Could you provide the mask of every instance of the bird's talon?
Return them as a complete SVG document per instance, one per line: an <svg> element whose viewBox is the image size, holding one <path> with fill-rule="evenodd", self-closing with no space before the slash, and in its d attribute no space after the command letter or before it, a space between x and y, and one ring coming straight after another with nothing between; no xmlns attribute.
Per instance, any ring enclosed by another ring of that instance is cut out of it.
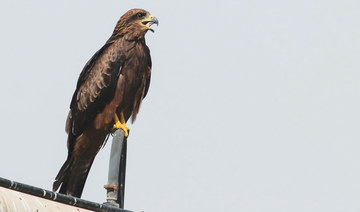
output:
<svg viewBox="0 0 360 212"><path fill-rule="evenodd" d="M127 138L129 134L129 128L127 126L123 117L123 114L121 114L121 121L118 119L117 115L115 115L115 119L116 123L112 126L116 129L122 129L124 132L124 136ZM122 120L123 123L121 123Z"/></svg>

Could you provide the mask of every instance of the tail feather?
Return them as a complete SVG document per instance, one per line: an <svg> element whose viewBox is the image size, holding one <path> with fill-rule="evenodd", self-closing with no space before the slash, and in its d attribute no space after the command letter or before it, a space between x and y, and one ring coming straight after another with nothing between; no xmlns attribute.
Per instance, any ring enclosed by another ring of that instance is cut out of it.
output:
<svg viewBox="0 0 360 212"><path fill-rule="evenodd" d="M84 132L78 137L72 136L71 133L69 134L68 141L69 154L67 159L61 168L53 184L53 191L57 191L60 186L59 192L65 194L73 196L80 198L88 175L93 162L95 157L97 153L100 149L104 142L108 133L105 131L97 131L92 129Z"/></svg>
<svg viewBox="0 0 360 212"><path fill-rule="evenodd" d="M64 164L59 173L54 183L53 184L53 191L55 191L60 187L59 193L61 193L73 196L78 197L80 198L86 181L88 175L93 162L93 161L89 162L81 161L69 161L67 160Z"/></svg>
<svg viewBox="0 0 360 212"><path fill-rule="evenodd" d="M68 171L70 166L72 162L72 158L68 158L63 165L60 170L56 177L54 182L53 185L53 190L54 192L57 191L61 184L64 184L64 182L67 177Z"/></svg>
<svg viewBox="0 0 360 212"><path fill-rule="evenodd" d="M73 163L70 170L66 180L64 180L62 185L60 189L60 193L62 193L73 196L77 197L81 197L82 192L89 172L93 161L85 163L78 161L75 163Z"/></svg>

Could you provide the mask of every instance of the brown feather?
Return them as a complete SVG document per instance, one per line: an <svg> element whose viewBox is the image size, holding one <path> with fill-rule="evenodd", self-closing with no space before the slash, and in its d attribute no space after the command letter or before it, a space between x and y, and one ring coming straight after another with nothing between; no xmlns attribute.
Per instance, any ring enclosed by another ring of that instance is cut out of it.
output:
<svg viewBox="0 0 360 212"><path fill-rule="evenodd" d="M133 122L135 120L140 108L142 100L146 95L149 87L151 70L151 61L149 48L146 45L144 37L148 29L142 24L142 20L137 14L142 13L151 16L147 11L139 9L133 9L124 14L120 19L117 24L112 35L101 49L95 53L93 57L87 63L81 73L70 105L70 109L66 123L66 131L68 134L68 157L58 174L53 185L54 192L61 186L60 191L62 193L80 197L88 174L95 156L105 141L112 129L114 122L114 115L124 113L126 121L131 117Z"/></svg>

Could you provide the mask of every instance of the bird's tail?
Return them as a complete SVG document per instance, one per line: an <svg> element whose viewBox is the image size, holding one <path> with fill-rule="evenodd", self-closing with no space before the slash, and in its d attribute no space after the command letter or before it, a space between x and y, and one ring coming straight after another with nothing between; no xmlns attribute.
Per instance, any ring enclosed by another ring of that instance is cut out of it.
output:
<svg viewBox="0 0 360 212"><path fill-rule="evenodd" d="M60 191L58 192L65 194L73 196L78 197L80 198L87 178L89 172L93 161L86 161L76 160L76 161L71 158L68 158L60 170L53 184L53 191L57 191L60 186Z"/></svg>
<svg viewBox="0 0 360 212"><path fill-rule="evenodd" d="M60 170L56 177L54 182L53 185L53 191L56 192L60 186L60 185L64 183L65 179L67 178L67 174L72 160L72 158L70 159L68 158L63 165Z"/></svg>
<svg viewBox="0 0 360 212"><path fill-rule="evenodd" d="M89 172L95 157L97 153L100 149L104 142L108 133L106 131L90 129L84 131L81 135L77 137L70 133L68 139L68 148L69 150L67 159L61 168L53 184L53 191L57 191L60 186L60 193L66 194L80 198L87 178Z"/></svg>
<svg viewBox="0 0 360 212"><path fill-rule="evenodd" d="M67 159L61 168L54 181L53 186L53 192L57 191L60 186L59 192L65 194L73 196L80 198L87 178L90 169L94 159L94 157L84 157L80 157L74 158L74 146L75 142L78 138L71 133L70 133L68 137L68 145L69 151Z"/></svg>

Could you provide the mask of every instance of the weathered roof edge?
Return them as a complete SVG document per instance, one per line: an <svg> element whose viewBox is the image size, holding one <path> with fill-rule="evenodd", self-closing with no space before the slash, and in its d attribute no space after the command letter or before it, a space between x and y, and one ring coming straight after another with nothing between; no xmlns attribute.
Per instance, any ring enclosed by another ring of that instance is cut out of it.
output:
<svg viewBox="0 0 360 212"><path fill-rule="evenodd" d="M3 178L0 177L0 187L2 187L17 191L35 196L46 199L64 204L86 209L91 210L105 212L132 212L127 210L126 210L112 206L93 202L70 196L58 193L28 185Z"/></svg>

